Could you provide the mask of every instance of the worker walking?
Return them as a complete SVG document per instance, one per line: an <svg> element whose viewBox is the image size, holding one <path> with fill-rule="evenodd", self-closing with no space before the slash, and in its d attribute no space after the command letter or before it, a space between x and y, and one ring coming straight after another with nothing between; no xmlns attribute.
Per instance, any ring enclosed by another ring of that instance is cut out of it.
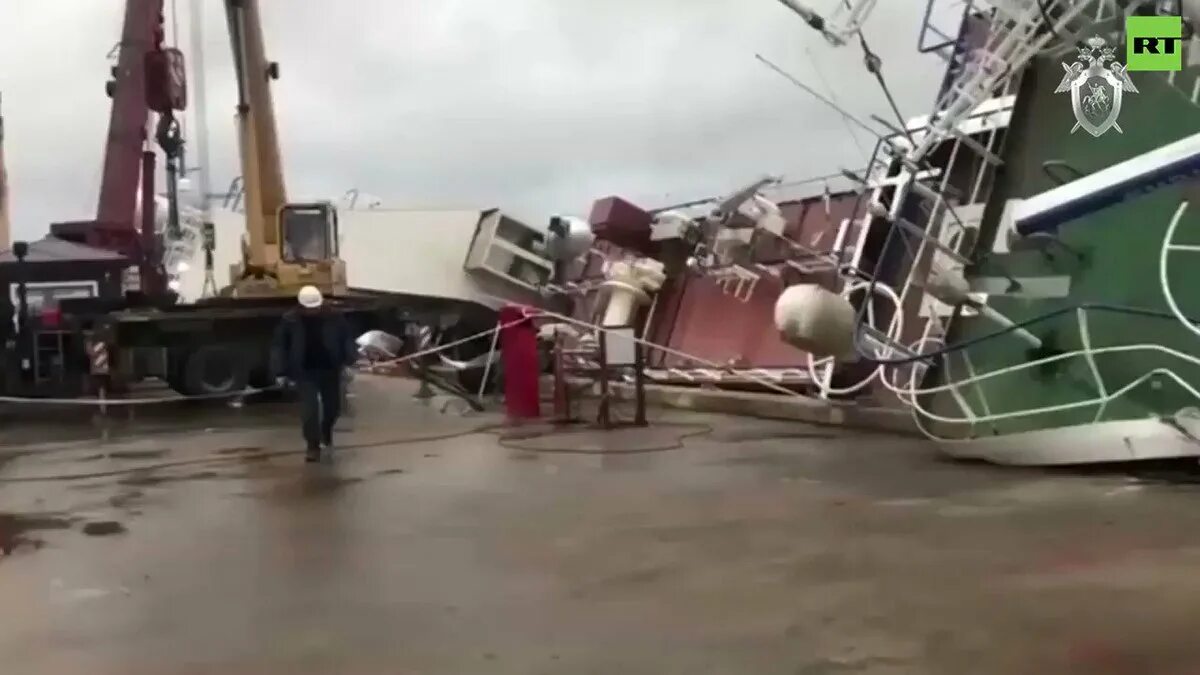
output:
<svg viewBox="0 0 1200 675"><path fill-rule="evenodd" d="M341 314L327 308L320 290L313 286L305 286L298 293L299 308L287 313L276 330L273 356L281 385L290 379L298 387L301 399L303 435L307 444L306 462L319 462L322 448L331 452L333 427L341 413L343 370L354 362L357 351L349 325Z"/></svg>

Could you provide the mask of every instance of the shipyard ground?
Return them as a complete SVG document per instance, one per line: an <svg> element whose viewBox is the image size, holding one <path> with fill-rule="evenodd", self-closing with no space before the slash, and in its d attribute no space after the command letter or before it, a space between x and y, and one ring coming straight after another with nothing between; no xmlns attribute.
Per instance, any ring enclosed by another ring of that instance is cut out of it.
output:
<svg viewBox="0 0 1200 675"><path fill-rule="evenodd" d="M54 423L7 410L4 428L31 439L0 454L0 669L20 675L238 673L739 674L900 673L1200 673L1196 612L1200 599L1200 487L1113 471L1054 473L948 463L921 441L719 416L673 416L691 426L533 438L502 446L494 432L469 432L495 420L416 405L401 382L362 381L338 460L327 466L304 466L286 414L273 406L191 411L189 422L147 415L114 423L108 443L85 440L96 432L58 415Z"/></svg>

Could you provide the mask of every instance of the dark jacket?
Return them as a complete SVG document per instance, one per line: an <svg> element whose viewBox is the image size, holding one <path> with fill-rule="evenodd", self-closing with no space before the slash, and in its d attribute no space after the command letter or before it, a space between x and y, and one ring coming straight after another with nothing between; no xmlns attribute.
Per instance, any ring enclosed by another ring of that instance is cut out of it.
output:
<svg viewBox="0 0 1200 675"><path fill-rule="evenodd" d="M306 340L313 338L307 332L299 311L293 310L285 315L275 331L271 356L273 372L294 379L304 374L304 360ZM336 312L320 312L321 335L316 337L325 341L325 346L333 362L341 367L352 365L357 357L357 349L352 331L344 316Z"/></svg>

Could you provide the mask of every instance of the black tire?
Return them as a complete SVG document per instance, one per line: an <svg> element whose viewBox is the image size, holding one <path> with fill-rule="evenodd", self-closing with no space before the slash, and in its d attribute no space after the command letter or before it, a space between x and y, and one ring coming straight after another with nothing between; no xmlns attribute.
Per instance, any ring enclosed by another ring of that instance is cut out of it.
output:
<svg viewBox="0 0 1200 675"><path fill-rule="evenodd" d="M183 371L183 383L186 395L203 395L208 396L239 392L246 388L249 375L247 360L243 350L233 345L223 344L199 346L188 355Z"/></svg>
<svg viewBox="0 0 1200 675"><path fill-rule="evenodd" d="M165 379L169 387L174 391L182 395L187 395L187 388L184 379L185 368L190 352L185 349L175 348L168 351L168 358Z"/></svg>

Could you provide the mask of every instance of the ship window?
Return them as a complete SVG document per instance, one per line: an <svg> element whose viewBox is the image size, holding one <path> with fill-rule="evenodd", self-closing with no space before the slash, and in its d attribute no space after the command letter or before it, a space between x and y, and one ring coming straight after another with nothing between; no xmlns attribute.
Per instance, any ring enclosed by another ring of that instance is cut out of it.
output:
<svg viewBox="0 0 1200 675"><path fill-rule="evenodd" d="M332 247L328 207L323 206L287 207L281 212L280 225L282 232L282 256L285 262L293 263L322 261L332 257Z"/></svg>

